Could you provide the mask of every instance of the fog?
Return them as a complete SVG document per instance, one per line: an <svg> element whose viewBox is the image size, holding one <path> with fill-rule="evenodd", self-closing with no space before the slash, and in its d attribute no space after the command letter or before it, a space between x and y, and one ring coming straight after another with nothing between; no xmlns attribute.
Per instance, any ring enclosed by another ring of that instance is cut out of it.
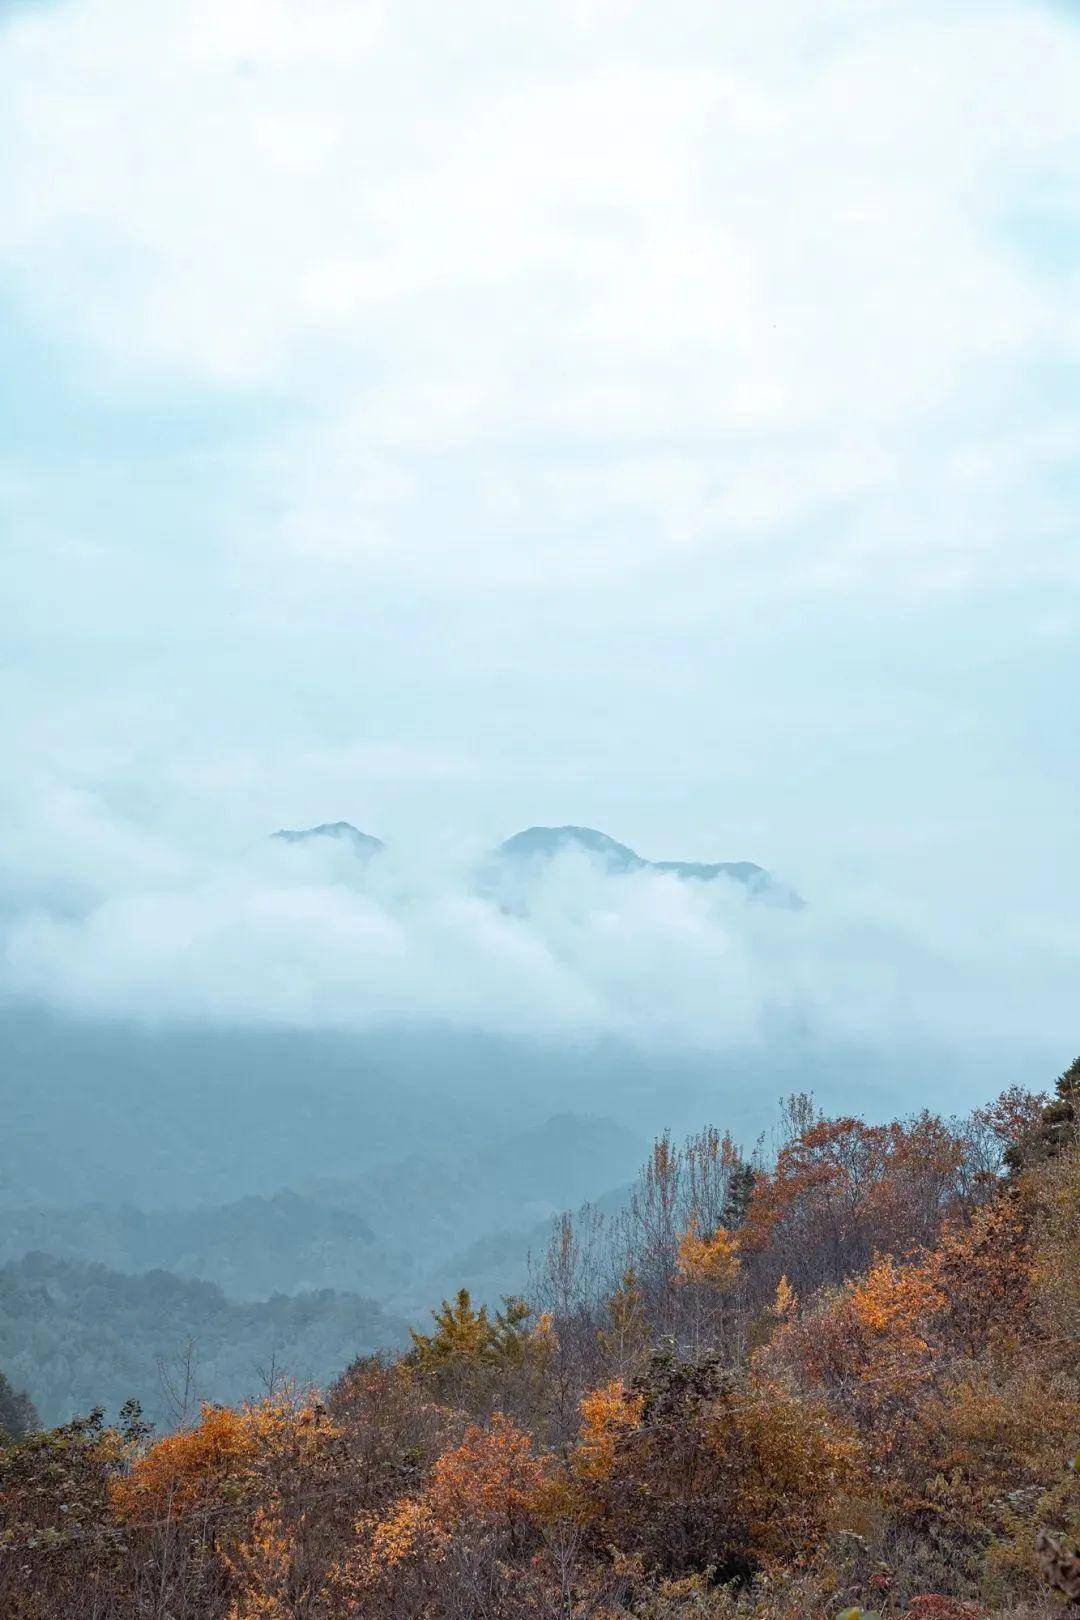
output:
<svg viewBox="0 0 1080 1620"><path fill-rule="evenodd" d="M332 837L289 843L262 834L241 846L213 851L135 832L85 800L66 806L68 839L55 860L37 862L48 879L35 883L30 843L15 854L3 924L2 990L7 1001L70 1015L159 1027L351 1032L428 1026L554 1044L616 1040L666 1058L675 1074L687 1054L781 1053L788 1042L886 1053L978 1051L997 1041L1008 1053L1065 1051L1071 1036L1074 943L1067 937L1028 939L1022 966L957 899L947 928L881 905L881 895L814 892L790 906L781 873L761 896L725 876L702 882L647 868L618 873L574 846L538 862L500 862L479 846L432 841L424 850L390 847L366 862Z"/></svg>
<svg viewBox="0 0 1080 1620"><path fill-rule="evenodd" d="M1080 840L1077 296L1080 34L1074 9L1042 0L971 0L946 18L934 0L762 0L749 7L566 0L530 7L373 0L0 0L0 531L5 609L0 689L0 1188L8 1255L212 1279L234 1295L335 1287L412 1309L462 1280L493 1298L519 1281L525 1247L564 1201L616 1195L656 1132L717 1123L750 1147L791 1090L876 1119L922 1107L964 1111L1013 1081L1041 1088L1075 1055L1080 953ZM619 871L572 843L517 865L492 853L522 828L597 828L643 857ZM34 1366L43 1284L30 1266L10 1366ZM656 869L663 862L757 862L773 887ZM386 846L365 861L346 842L272 837L344 819ZM50 1412L93 1397L89 1376L49 1391ZM86 1278L55 1274L47 1287L83 1300ZM319 1376L351 1353L334 1338Z"/></svg>

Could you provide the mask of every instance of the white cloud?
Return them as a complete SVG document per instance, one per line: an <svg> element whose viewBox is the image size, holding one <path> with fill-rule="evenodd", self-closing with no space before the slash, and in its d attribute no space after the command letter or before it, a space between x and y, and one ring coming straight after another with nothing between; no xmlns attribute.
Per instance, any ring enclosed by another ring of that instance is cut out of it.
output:
<svg viewBox="0 0 1080 1620"><path fill-rule="evenodd" d="M1005 970L951 930L954 910L979 916L1006 880L1016 925L1056 987L1072 959L1074 757L1060 745L1078 606L1075 365L1080 347L1080 30L1067 12L1026 0L793 0L556 1L517 8L491 0L71 0L7 11L0 35L0 264L30 425L4 448L14 654L7 681L12 983L77 1001L342 1019L380 1007L614 1026L637 1019L651 973L673 964L659 999L682 1029L746 1029L778 993L830 1011L865 1002L880 1025L929 980L868 967L856 932L765 918L762 937L683 891L629 884L579 918L559 888L528 931L470 897L452 848L457 830L563 817L643 827L658 849L871 867L883 917L909 887L936 913L911 928L998 991ZM341 815L428 846L408 867L409 907L310 875L287 883L238 852L281 822ZM1021 920L1030 867L1038 867L1040 921Z"/></svg>
<svg viewBox="0 0 1080 1620"><path fill-rule="evenodd" d="M1069 986L1080 963L1080 938L1074 926L1017 924L1026 964L1020 975L973 918L955 915L949 934L933 933L913 900L858 905L849 893L819 894L803 913L756 904L734 883L691 884L651 873L609 877L583 856L567 854L514 887L511 907L477 883L476 850L390 851L365 867L336 843L294 846L263 839L242 849L186 849L114 815L88 794L52 801L41 825L16 831L4 863L22 876L0 930L0 994L97 1017L358 1030L387 1024L428 1022L556 1040L607 1035L673 1051L766 1046L800 1032L826 1043L862 1042L881 1052L920 1043L946 1047L992 1036L1030 1041L1033 1007L1042 1040L1071 1039Z"/></svg>
<svg viewBox="0 0 1080 1620"><path fill-rule="evenodd" d="M303 420L253 472L253 489L284 518L257 526L260 566L239 576L254 595L298 554L395 578L567 579L620 571L635 546L650 557L691 541L710 555L753 557L760 587L790 563L789 526L804 524L802 581L880 578L877 547L861 562L835 519L857 501L937 505L939 468L912 451L938 442L946 463L963 417L1009 395L1018 368L1075 357L1080 341L1075 276L1046 274L1022 254L1007 215L1035 192L1074 227L1080 136L1080 34L1065 15L1025 3L939 7L776 0L745 8L688 0L664 9L569 2L515 12L474 0L452 12L417 0L293 2L80 0L9 21L0 64L5 193L0 249L35 315L96 350L110 387L270 388ZM939 527L906 536L899 558L949 549L937 579L965 584L1001 567L1053 576L1069 565L1061 535L995 543L956 499ZM467 497L438 526L416 500L449 455L475 489L497 481L533 519L486 526ZM1037 462L1019 455L1011 487L1022 500L1043 477ZM590 531L597 511L626 535L607 546Z"/></svg>

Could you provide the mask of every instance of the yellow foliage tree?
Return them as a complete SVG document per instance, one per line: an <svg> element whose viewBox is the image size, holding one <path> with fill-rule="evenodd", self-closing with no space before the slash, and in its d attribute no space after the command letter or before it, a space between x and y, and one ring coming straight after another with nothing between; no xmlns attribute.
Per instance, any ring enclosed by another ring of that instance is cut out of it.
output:
<svg viewBox="0 0 1080 1620"><path fill-rule="evenodd" d="M720 1226L710 1235L701 1235L696 1214L679 1240L677 1258L679 1276L685 1281L704 1285L720 1293L726 1293L734 1286L739 1276L741 1266L737 1238Z"/></svg>
<svg viewBox="0 0 1080 1620"><path fill-rule="evenodd" d="M797 1306L797 1297L786 1276L782 1275L777 1285L771 1310L774 1317L781 1321L786 1320L792 1316Z"/></svg>
<svg viewBox="0 0 1080 1620"><path fill-rule="evenodd" d="M629 1372L648 1343L650 1331L645 1311L643 1296L635 1270L631 1267L625 1271L618 1286L607 1300L606 1307L608 1322L598 1333L598 1341L607 1363L621 1375Z"/></svg>
<svg viewBox="0 0 1080 1620"><path fill-rule="evenodd" d="M494 1344L494 1331L485 1306L474 1308L469 1291L462 1287L452 1302L444 1300L440 1308L432 1311L436 1331L427 1335L410 1330L416 1361L422 1372L435 1372L455 1363L476 1364L491 1357Z"/></svg>
<svg viewBox="0 0 1080 1620"><path fill-rule="evenodd" d="M551 1317L545 1314L533 1322L533 1311L527 1302L515 1296L506 1297L503 1310L492 1319L486 1306L474 1307L469 1290L461 1288L452 1302L444 1300L440 1308L432 1312L436 1331L425 1335L410 1329L416 1365L422 1374L434 1375L453 1370L474 1372L485 1366L520 1367L543 1364L553 1356L557 1343Z"/></svg>
<svg viewBox="0 0 1080 1620"><path fill-rule="evenodd" d="M387 1602L395 1582L419 1563L439 1564L457 1535L479 1527L500 1537L509 1552L513 1552L542 1510L543 1492L549 1476L549 1462L534 1451L531 1438L503 1413L495 1413L487 1427L469 1425L460 1444L444 1453L436 1462L424 1492L401 1498L384 1517L371 1516L357 1525L357 1546L333 1577L339 1592Z"/></svg>

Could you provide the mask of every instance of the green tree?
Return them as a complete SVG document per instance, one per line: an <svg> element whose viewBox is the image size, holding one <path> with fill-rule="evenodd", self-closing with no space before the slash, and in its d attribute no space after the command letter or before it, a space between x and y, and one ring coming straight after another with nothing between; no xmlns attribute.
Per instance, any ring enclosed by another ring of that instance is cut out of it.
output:
<svg viewBox="0 0 1080 1620"><path fill-rule="evenodd" d="M483 1367L523 1367L538 1343L538 1335L532 1324L533 1311L525 1301L515 1296L504 1297L504 1308L491 1317L486 1306L474 1307L469 1290L461 1288L452 1302L444 1300L440 1308L432 1311L436 1331L424 1335L411 1330L414 1359L421 1372L434 1375L450 1372L471 1372Z"/></svg>
<svg viewBox="0 0 1080 1620"><path fill-rule="evenodd" d="M452 1302L443 1299L441 1307L431 1312L436 1327L434 1333L426 1335L410 1330L416 1362L422 1372L439 1372L456 1365L477 1365L493 1358L495 1331L485 1306L474 1308L469 1291L462 1287Z"/></svg>
<svg viewBox="0 0 1080 1620"><path fill-rule="evenodd" d="M1055 1158L1080 1135L1080 1056L1056 1080L1055 1094L1042 1110L1037 1123L1005 1155L1006 1163L1012 1171L1016 1172Z"/></svg>

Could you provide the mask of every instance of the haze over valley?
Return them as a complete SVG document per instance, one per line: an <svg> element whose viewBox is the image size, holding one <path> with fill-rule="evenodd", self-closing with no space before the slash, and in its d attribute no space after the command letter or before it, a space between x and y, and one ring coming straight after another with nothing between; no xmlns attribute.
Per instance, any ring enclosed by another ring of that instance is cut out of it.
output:
<svg viewBox="0 0 1080 1620"><path fill-rule="evenodd" d="M0 1142L0 1291L6 1304L0 1360L52 1422L83 1409L91 1387L115 1410L134 1394L157 1421L170 1422L170 1366L194 1355L200 1395L233 1400L252 1390L268 1364L322 1383L352 1354L399 1346L436 1300L463 1286L493 1307L522 1288L562 1211L586 1205L618 1211L657 1131L714 1120L751 1151L788 1093L813 1091L820 1106L882 1118L919 1088L954 1110L1052 1054L906 1018L896 979L940 973L940 963L898 930L875 932L875 972L859 960L869 932L751 861L650 860L595 828L534 826L486 851L458 850L433 867L342 820L278 833L212 862L137 872L110 894L93 873L58 906L10 915L0 1099L9 1126Z"/></svg>
<svg viewBox="0 0 1080 1620"><path fill-rule="evenodd" d="M1080 15L1076 0L543 0L0 0L0 1618L59 1620L1060 1620L1080 1570Z"/></svg>

